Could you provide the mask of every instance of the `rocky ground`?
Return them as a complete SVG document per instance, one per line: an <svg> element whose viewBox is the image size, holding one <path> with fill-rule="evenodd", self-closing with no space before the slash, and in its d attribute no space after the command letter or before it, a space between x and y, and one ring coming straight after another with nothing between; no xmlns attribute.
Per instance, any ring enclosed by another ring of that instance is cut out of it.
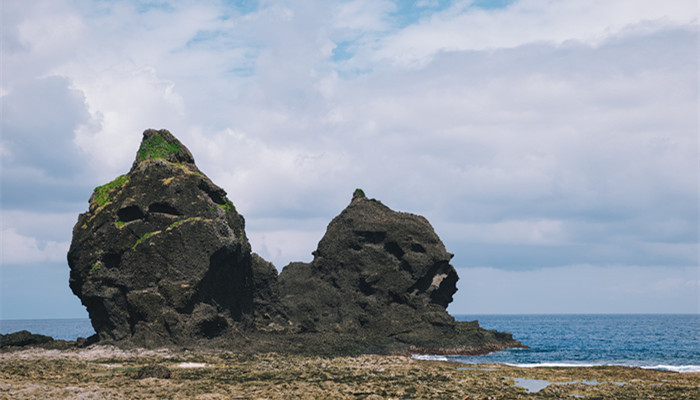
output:
<svg viewBox="0 0 700 400"><path fill-rule="evenodd" d="M198 352L163 350L124 350L109 346L92 346L85 349L71 350L32 349L0 352L0 399L314 399L535 399L696 399L700 398L700 373L679 373L623 367L563 368L519 368L493 364L474 365L413 359L405 356L316 357L273 354L242 355L225 352ZM536 392L514 385L526 378L525 384L547 381L549 385Z"/></svg>

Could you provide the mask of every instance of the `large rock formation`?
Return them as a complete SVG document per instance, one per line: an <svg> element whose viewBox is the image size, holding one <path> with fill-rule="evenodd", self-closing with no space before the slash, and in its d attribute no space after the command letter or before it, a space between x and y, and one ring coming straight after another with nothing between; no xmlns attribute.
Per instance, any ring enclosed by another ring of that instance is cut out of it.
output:
<svg viewBox="0 0 700 400"><path fill-rule="evenodd" d="M270 289L255 287L266 281L254 278L250 245L245 234L243 217L239 215L223 189L215 185L196 166L189 150L167 131L147 130L130 171L112 182L97 188L91 197L89 212L79 215L67 259L71 268L70 287L86 307L99 339L121 340L130 339L137 343L152 344L188 342L191 338L211 338L219 336L233 326L249 327L253 325L256 293L267 295Z"/></svg>
<svg viewBox="0 0 700 400"><path fill-rule="evenodd" d="M453 255L448 252L426 219L420 216L393 211L377 200L368 199L359 188L354 194L350 205L331 221L314 254L315 258L311 263L292 263L284 269L279 278L281 299L291 320L299 321L302 331L323 332L367 332L389 336L414 333L419 329L454 325L454 320L445 310L456 290L457 274L449 262Z"/></svg>
<svg viewBox="0 0 700 400"><path fill-rule="evenodd" d="M290 263L278 277L276 267L252 252L244 230L244 220L222 190L197 169L190 151L167 131L147 130L129 173L93 191L88 212L80 215L74 230L68 260L71 268L70 287L86 307L100 340L151 346L168 344L187 345L202 343L275 350L360 352L417 351L474 353L521 345L506 334L481 329L476 323L457 322L445 310L456 290L457 274L449 262L452 258L426 219L412 214L396 212L356 191L349 206L331 221L311 263Z"/></svg>

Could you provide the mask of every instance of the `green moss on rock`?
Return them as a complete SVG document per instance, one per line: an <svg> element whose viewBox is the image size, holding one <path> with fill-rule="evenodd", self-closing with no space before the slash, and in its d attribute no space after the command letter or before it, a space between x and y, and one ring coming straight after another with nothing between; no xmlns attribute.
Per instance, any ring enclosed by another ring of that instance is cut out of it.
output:
<svg viewBox="0 0 700 400"><path fill-rule="evenodd" d="M94 201L97 203L98 207L102 207L110 201L109 194L114 188L120 187L127 182L131 178L127 175L122 175L117 178L111 182L101 186L94 188Z"/></svg>
<svg viewBox="0 0 700 400"><path fill-rule="evenodd" d="M176 227L188 221L194 220L198 218L196 217L190 217L188 218L179 220L172 223L167 229L171 229Z"/></svg>
<svg viewBox="0 0 700 400"><path fill-rule="evenodd" d="M143 140L137 154L140 161L143 161L149 158L152 159L159 159L166 158L171 154L178 153L181 149L177 143L169 143L160 135L152 135L150 138Z"/></svg>
<svg viewBox="0 0 700 400"><path fill-rule="evenodd" d="M234 210L234 211L236 210L234 205L231 200L230 201L227 197L225 204L219 204L217 205L225 211Z"/></svg>
<svg viewBox="0 0 700 400"><path fill-rule="evenodd" d="M152 232L148 232L139 238L132 248L134 248L147 239L152 236L157 234L161 232L162 231L156 231Z"/></svg>

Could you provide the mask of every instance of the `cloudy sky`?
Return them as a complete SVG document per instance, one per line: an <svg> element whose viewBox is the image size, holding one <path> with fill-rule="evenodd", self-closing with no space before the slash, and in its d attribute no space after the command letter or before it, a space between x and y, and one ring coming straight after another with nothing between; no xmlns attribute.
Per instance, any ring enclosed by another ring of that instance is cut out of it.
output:
<svg viewBox="0 0 700 400"><path fill-rule="evenodd" d="M425 215L450 251L461 279L451 313L696 313L700 311L698 204L698 8L696 0L401 0L211 1L1 0L2 30L1 98L2 246L0 276L0 319L88 317L69 287L66 254L78 213L86 211L92 189L129 170L145 128L169 128L193 153L200 168L227 192L245 218L253 249L280 269L290 261L308 261L330 220L347 205L356 186L393 209Z"/></svg>

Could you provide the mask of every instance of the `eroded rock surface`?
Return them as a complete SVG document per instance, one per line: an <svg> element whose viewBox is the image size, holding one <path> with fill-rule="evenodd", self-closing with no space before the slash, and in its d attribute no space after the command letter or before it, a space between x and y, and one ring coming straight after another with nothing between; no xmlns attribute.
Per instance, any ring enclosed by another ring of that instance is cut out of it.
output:
<svg viewBox="0 0 700 400"><path fill-rule="evenodd" d="M86 307L99 339L120 340L130 339L143 344L181 343L193 338L211 338L219 336L234 326L253 326L255 294L270 291L255 286L250 245L245 234L243 217L239 215L223 189L217 186L198 169L189 150L166 130L147 130L130 172L95 190L90 199L89 212L80 215L74 230L68 260L71 268L70 287Z"/></svg>
<svg viewBox="0 0 700 400"><path fill-rule="evenodd" d="M349 206L333 219L314 253L314 260L310 263L292 263L284 269L279 278L280 294L288 316L299 324L301 331L322 332L367 332L378 335L393 336L438 328L454 327L454 320L445 310L456 290L457 273L449 262L453 255L449 253L426 219L417 215L393 211L379 201L367 198L357 189Z"/></svg>
<svg viewBox="0 0 700 400"><path fill-rule="evenodd" d="M245 222L225 193L198 169L189 150L167 131L146 130L130 172L95 190L89 201L89 211L79 216L68 255L71 288L85 305L99 340L147 346L206 344L256 351L323 352L327 353L400 352L480 353L521 345L508 334L484 330L475 322L458 322L445 311L456 290L457 274L450 262L451 255L424 217L392 210L357 189L348 207L332 220L310 263L290 263L278 277L276 267L252 252L245 231Z"/></svg>

